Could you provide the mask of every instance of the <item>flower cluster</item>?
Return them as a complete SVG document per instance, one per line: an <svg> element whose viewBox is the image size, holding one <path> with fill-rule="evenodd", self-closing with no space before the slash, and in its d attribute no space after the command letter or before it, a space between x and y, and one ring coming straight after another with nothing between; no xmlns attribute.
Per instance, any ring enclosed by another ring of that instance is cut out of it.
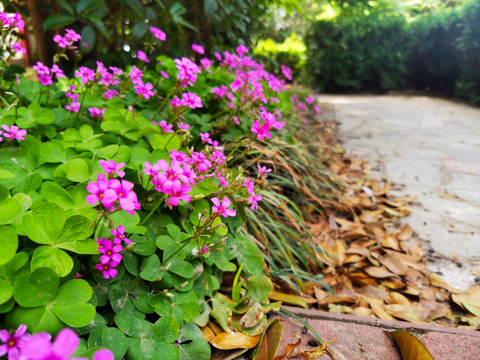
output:
<svg viewBox="0 0 480 360"><path fill-rule="evenodd" d="M60 331L52 343L50 334L43 332L31 335L26 332L28 326L21 324L14 333L13 335L6 330L0 330L0 339L3 343L0 347L0 356L8 354L8 360L79 360L89 360L85 358L71 358L80 343L79 337L73 330L66 328ZM93 355L93 360L114 360L113 353L107 349L97 350Z"/></svg>
<svg viewBox="0 0 480 360"><path fill-rule="evenodd" d="M195 178L196 180L197 174L192 169L189 164L185 162L186 158L185 154L177 152L180 156L175 157L175 154L171 154L172 161L170 165L166 160L160 160L152 166L148 161L144 163L145 168L143 171L149 178L157 191L164 193L167 199L167 204L170 206L178 206L181 199L182 200L189 203L191 199L190 193L192 189L191 185L196 186ZM182 154L185 155L182 162Z"/></svg>
<svg viewBox="0 0 480 360"><path fill-rule="evenodd" d="M86 198L87 202L92 205L95 205L99 203L110 212L116 211L116 205L121 209L127 211L129 214L134 215L136 210L140 210L140 204L137 199L137 195L133 190L134 184L126 180L120 180L112 178L116 175L120 177L124 177L124 172L119 170L125 166L125 163L118 164L112 160L107 161L103 160L99 161L108 177L107 179L104 174L98 174L97 181L88 183L87 190L90 194Z"/></svg>
<svg viewBox="0 0 480 360"><path fill-rule="evenodd" d="M55 75L57 79L60 78L65 78L64 72L55 64L50 68L46 66L42 63L38 61L33 67L33 68L37 73L37 77L39 81L42 85L49 85L53 84L53 75Z"/></svg>
<svg viewBox="0 0 480 360"><path fill-rule="evenodd" d="M175 95L171 102L171 106L178 108L183 106L188 107L192 109L199 108L203 107L202 101L200 97L194 93L186 92L182 94L181 99L179 99L177 95Z"/></svg>
<svg viewBox="0 0 480 360"><path fill-rule="evenodd" d="M24 31L25 23L22 19L20 13L11 14L4 12L0 12L0 31L7 33L6 39L12 42L4 44L5 48L14 54L18 52L26 53L26 49L23 48L21 42L15 41L17 38L14 33L21 31Z"/></svg>
<svg viewBox="0 0 480 360"><path fill-rule="evenodd" d="M111 229L111 233L114 238L113 241L106 238L101 239L97 237L97 243L99 244L98 251L102 254L100 257L100 263L95 265L96 269L103 272L104 279L115 278L119 271L115 269L120 263L123 257L120 253L124 250L122 246L122 242L129 244L134 243L125 237L125 229L123 225L119 225L117 229Z"/></svg>
<svg viewBox="0 0 480 360"><path fill-rule="evenodd" d="M200 67L188 58L183 57L180 59L174 59L178 72L177 77L183 87L192 86L196 82L198 75L201 71Z"/></svg>
<svg viewBox="0 0 480 360"><path fill-rule="evenodd" d="M79 41L81 38L81 36L73 30L71 29L65 29L65 33L63 36L59 34L58 34L53 37L53 41L57 43L61 48L66 48L70 46L75 42Z"/></svg>

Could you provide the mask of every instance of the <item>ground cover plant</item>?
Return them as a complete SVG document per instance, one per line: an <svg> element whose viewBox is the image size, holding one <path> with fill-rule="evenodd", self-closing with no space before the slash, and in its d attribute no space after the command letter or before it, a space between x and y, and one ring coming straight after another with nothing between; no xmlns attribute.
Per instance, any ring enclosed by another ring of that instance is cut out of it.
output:
<svg viewBox="0 0 480 360"><path fill-rule="evenodd" d="M97 62L94 68L81 66L68 76L56 63L49 67L39 61L34 65L32 74L13 76L8 59L21 48L13 38L25 25L19 14L1 13L2 31L2 66L1 101L2 147L0 151L0 225L2 258L0 262L0 311L5 329L18 329L13 333L2 331L0 353L12 358L42 359L80 357L97 359L211 359L211 348L206 339L217 349L253 348L257 354L265 341L262 336L269 327L279 329L264 314L280 307L280 302L269 301L274 286L265 274L263 256L244 225L248 213L257 210L272 169L264 165L262 154L258 154L247 163L244 159L255 144L267 143L282 132L286 122L298 122L318 110L315 98L286 87L286 80L291 80L291 70L283 66L283 80L271 74L249 56L245 45L207 58L203 46L191 44L200 61L187 58L153 57L139 50L136 65L121 69ZM58 46L57 62L81 45L82 37L71 28L53 37ZM169 37L161 29L151 26L148 35L160 47ZM229 296L220 290L225 273L233 274ZM211 339L199 329L213 329Z"/></svg>

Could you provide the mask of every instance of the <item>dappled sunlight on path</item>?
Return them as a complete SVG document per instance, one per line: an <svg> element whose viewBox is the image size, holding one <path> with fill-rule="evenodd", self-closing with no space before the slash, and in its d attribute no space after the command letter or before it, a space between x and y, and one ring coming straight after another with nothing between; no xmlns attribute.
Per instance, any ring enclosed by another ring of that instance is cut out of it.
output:
<svg viewBox="0 0 480 360"><path fill-rule="evenodd" d="M370 176L380 178L385 176L391 184L399 185L395 194L407 194L417 196L417 203L412 208L412 213L406 220L417 234L421 244L429 253L429 268L434 271L441 272L443 278L451 285L464 290L476 280L472 272L473 267L480 269L480 109L440 99L412 96L374 96L324 95L320 97L325 102L334 105L337 120L341 123L340 132L347 151L368 160L373 168Z"/></svg>

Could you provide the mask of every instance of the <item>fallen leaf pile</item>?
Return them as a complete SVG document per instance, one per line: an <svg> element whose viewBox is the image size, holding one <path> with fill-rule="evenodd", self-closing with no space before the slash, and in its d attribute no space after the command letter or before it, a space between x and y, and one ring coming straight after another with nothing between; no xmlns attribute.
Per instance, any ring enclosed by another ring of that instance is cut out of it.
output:
<svg viewBox="0 0 480 360"><path fill-rule="evenodd" d="M436 323L449 326L462 326L473 329L480 326L480 285L474 286L462 292L446 284L440 276L427 270L424 250L412 238L415 234L409 225L400 226L398 218L410 214L409 204L416 199L412 197L394 197L390 195L392 185L385 180L368 179L369 167L365 160L351 158L339 151L340 145L335 145L336 122L330 121L312 128L323 135L330 133L329 146L332 150L328 162L331 173L345 184L345 191L323 208L323 213L304 208L310 214L309 227L314 237L313 241L321 250L315 255L326 265L321 272L323 276L322 282L333 291L312 282L305 283L307 288L303 296L292 296L293 291L289 286L279 282L271 298L292 305L306 307L307 305L329 311L392 320L396 319L418 323Z"/></svg>

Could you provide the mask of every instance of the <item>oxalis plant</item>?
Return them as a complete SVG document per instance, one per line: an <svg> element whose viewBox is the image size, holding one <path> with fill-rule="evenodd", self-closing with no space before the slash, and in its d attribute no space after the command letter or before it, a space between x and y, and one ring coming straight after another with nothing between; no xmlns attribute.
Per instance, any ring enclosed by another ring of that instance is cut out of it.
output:
<svg viewBox="0 0 480 360"><path fill-rule="evenodd" d="M1 136L0 163L0 311L4 330L0 331L0 354L12 359L178 359L211 359L211 346L228 350L228 335L240 336L256 354L269 323L266 313L281 306L268 300L274 285L265 275L262 255L244 225L246 211L255 211L262 202L262 191L272 170L262 163L261 155L247 162L250 146L256 142L268 142L272 136L289 136L281 133L286 121L301 121L309 111L318 111L312 96L294 91L250 57L245 45L207 58L203 46L192 44L195 59L184 57L176 59L152 55L168 37L161 29L153 27L145 40L149 51L136 53L137 65L121 69L97 62L95 68L81 66L67 76L56 62L52 67L36 62L33 76L13 75L8 60L21 48L14 35L25 26L19 14L0 13L2 74L0 98L4 105L0 111ZM81 46L82 39L73 29L54 37L59 49L55 62ZM290 69L283 67L283 76L291 81Z"/></svg>

